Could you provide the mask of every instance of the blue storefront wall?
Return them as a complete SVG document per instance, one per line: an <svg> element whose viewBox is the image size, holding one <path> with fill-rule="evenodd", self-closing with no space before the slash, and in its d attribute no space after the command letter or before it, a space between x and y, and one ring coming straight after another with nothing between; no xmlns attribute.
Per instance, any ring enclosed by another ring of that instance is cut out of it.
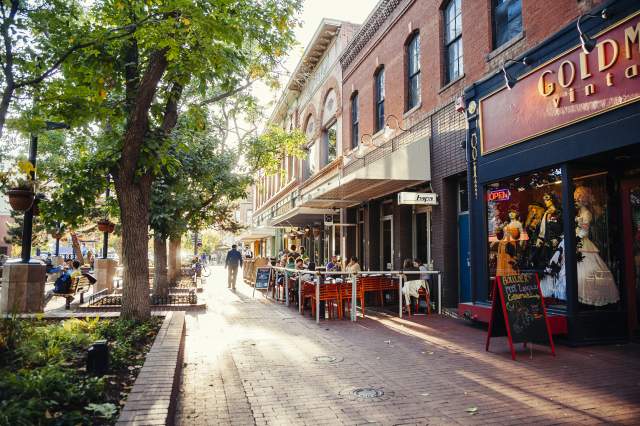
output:
<svg viewBox="0 0 640 426"><path fill-rule="evenodd" d="M564 217L564 232L567 247L573 247L575 243L573 193L570 162L575 160L640 143L640 102L634 102L624 106L494 152L482 155L480 151L478 114L467 114L469 132L467 147L470 207L471 251L471 298L473 302L483 302L488 300L489 287L486 185L495 181L507 179L543 169L555 167L562 169L562 206ZM529 60L530 66L518 64L508 70L515 77L529 72L579 44L578 36L574 22L539 46L524 54ZM569 339L575 343L591 338L580 329L590 322L600 321L595 314L589 321L578 316L575 254L567 250L566 255L567 272L567 314L569 327ZM616 1L614 12L607 21L591 20L589 27L584 26L589 33L593 34L639 11L640 5L637 1ZM503 75L501 71L467 88L465 95L467 105L472 101L476 102L503 87L505 83ZM608 318L614 328L624 323L623 312L619 312L614 319ZM601 340L598 336L592 336L594 341ZM640 85L640 76L636 81ZM620 334L618 330L612 334Z"/></svg>

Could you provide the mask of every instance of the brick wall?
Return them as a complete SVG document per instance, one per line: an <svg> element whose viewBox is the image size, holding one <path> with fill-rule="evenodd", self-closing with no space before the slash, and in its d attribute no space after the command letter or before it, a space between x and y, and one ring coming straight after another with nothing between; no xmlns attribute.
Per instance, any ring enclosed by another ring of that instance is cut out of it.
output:
<svg viewBox="0 0 640 426"><path fill-rule="evenodd" d="M442 9L448 2L441 0L385 0L378 5L381 11L388 4L398 4L392 12L384 11L384 15L388 15L376 30L362 31L370 36L369 41L359 50L358 35L341 59L343 67L343 87L342 94L343 116L350 120L351 109L349 100L355 90L359 92L360 120L360 134L372 134L374 130L374 73L380 64L385 66L385 115L393 114L406 123L405 127L421 120L431 112L461 95L465 87L499 68L505 59L516 57L539 43L576 18L605 0L522 0L523 36L493 52L490 0L462 1L462 39L464 55L464 77L452 84L444 87L444 58L442 45L443 29ZM420 32L421 90L422 106L404 118L406 102L406 78L404 44L415 29ZM346 122L343 128L343 140L350 141L352 128ZM350 50L358 51L355 55Z"/></svg>

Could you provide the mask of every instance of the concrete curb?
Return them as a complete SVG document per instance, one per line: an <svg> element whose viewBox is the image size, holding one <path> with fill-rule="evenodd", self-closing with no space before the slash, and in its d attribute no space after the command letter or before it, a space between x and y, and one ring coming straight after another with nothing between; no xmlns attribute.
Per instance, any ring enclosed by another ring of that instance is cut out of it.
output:
<svg viewBox="0 0 640 426"><path fill-rule="evenodd" d="M127 401L120 415L116 425L173 425L184 354L185 334L185 312L168 312L142 368L128 396Z"/></svg>

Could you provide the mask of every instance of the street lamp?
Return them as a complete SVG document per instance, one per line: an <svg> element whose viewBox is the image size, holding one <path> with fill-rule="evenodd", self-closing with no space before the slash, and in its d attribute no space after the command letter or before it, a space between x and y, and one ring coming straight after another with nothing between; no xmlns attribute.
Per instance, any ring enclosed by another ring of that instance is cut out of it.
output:
<svg viewBox="0 0 640 426"><path fill-rule="evenodd" d="M33 222L33 204L24 214L23 230L22 235L21 263L30 263L32 242ZM29 152L29 161L33 167L29 173L32 181L35 181L35 171L37 152L38 137L36 133L31 133L31 136ZM65 123L45 121L45 130L69 129L70 127Z"/></svg>

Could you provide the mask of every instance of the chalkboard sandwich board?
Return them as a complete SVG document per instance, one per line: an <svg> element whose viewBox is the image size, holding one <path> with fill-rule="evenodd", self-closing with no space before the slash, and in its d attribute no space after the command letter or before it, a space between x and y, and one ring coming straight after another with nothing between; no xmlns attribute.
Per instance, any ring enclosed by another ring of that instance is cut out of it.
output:
<svg viewBox="0 0 640 426"><path fill-rule="evenodd" d="M512 359L516 359L514 343L532 343L549 345L552 353L555 357L555 350L541 290L537 274L530 273L524 274L497 277L492 290L492 308L486 344L486 350L488 351L491 337L508 336Z"/></svg>
<svg viewBox="0 0 640 426"><path fill-rule="evenodd" d="M271 267L256 267L256 272L255 289L268 289L271 276Z"/></svg>

